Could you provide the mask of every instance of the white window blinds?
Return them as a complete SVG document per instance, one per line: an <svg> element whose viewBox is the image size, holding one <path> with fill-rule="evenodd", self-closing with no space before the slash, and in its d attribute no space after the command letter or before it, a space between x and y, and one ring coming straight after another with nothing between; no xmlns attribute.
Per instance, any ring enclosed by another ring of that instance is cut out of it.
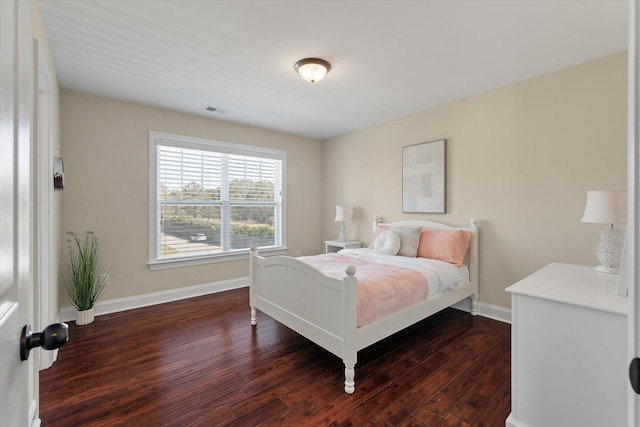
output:
<svg viewBox="0 0 640 427"><path fill-rule="evenodd" d="M154 178L156 208L152 215L155 220L153 254L150 254L150 262L216 256L241 252L246 253L252 245L262 248L277 248L283 246L283 193L282 188L284 161L284 153L264 149L176 136L169 138L164 134L153 133L151 139L155 160L151 162L156 174Z"/></svg>

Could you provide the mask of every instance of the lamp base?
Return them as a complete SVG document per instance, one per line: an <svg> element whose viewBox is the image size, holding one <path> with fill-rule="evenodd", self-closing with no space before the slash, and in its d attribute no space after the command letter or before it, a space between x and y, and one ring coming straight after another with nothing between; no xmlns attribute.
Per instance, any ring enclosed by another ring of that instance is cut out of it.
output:
<svg viewBox="0 0 640 427"><path fill-rule="evenodd" d="M344 222L342 222L341 225L341 230L338 239L339 242L344 242L348 241L348 239L346 231L346 227Z"/></svg>
<svg viewBox="0 0 640 427"><path fill-rule="evenodd" d="M621 268L607 267L601 265L597 267L596 266L596 271L604 273L613 274L619 274Z"/></svg>
<svg viewBox="0 0 640 427"><path fill-rule="evenodd" d="M600 236L600 240L596 248L596 253L600 266L595 269L598 271L611 274L619 274L623 250L624 248L624 234L612 224L603 229Z"/></svg>

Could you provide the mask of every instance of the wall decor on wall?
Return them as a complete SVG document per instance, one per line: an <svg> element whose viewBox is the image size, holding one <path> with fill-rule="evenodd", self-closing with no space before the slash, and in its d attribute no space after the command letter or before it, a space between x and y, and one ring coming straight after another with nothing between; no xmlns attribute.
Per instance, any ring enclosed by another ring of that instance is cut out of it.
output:
<svg viewBox="0 0 640 427"><path fill-rule="evenodd" d="M54 157L53 168L53 178L54 190L59 191L64 190L64 171L63 162L62 158L58 157Z"/></svg>
<svg viewBox="0 0 640 427"><path fill-rule="evenodd" d="M402 193L403 213L445 213L445 139L434 141L403 147L403 165L402 170L403 178Z"/></svg>

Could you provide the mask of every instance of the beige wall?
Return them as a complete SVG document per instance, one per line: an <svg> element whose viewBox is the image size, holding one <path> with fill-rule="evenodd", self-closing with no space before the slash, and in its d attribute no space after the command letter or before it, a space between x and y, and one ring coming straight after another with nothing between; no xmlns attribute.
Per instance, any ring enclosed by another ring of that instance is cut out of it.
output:
<svg viewBox="0 0 640 427"><path fill-rule="evenodd" d="M323 239L335 238L340 230L333 220L335 204L349 204L355 207L355 219L348 223L349 236L369 243L372 216L378 215L389 221L410 218L423 218L465 226L472 217L481 223L480 258L481 302L510 308L510 297L503 289L552 261L596 266L594 251L601 226L580 222L588 189L626 189L626 56L625 52L492 91L321 142L315 140L68 91L62 91L62 138L64 151L66 188L63 194L62 234L67 230L81 231L93 228L104 240L105 260L113 265L110 283L102 301L247 276L247 262L237 261L150 272L146 265L148 245L148 130L152 130L287 150L288 155L287 190L287 237L290 254L320 253ZM447 142L447 214L403 214L401 207L401 147L444 138Z"/></svg>
<svg viewBox="0 0 640 427"><path fill-rule="evenodd" d="M339 227L332 221L335 204L350 204L356 208L356 218L348 224L349 236L369 243L371 236L371 219L375 214L389 221L412 218L422 218L458 225L466 225L471 217L480 221L480 302L510 308L510 298L505 288L551 262L597 265L595 250L601 225L580 223L588 189L626 189L626 53L621 53L485 93L328 140L324 144L324 198L322 219L325 238L336 238ZM447 139L446 214L402 214L401 147L443 139Z"/></svg>
<svg viewBox="0 0 640 427"><path fill-rule="evenodd" d="M110 284L101 298L102 301L233 279L248 276L248 260L215 263L199 266L150 271L146 264L148 259L148 190L149 186L148 131L152 130L209 139L285 150L287 154L287 241L290 255L300 250L302 254L316 253L322 246L321 222L322 186L321 168L322 146L321 141L129 103L70 91L62 91L62 138L64 142L65 189L63 193L62 232L70 230L83 234L85 230L94 230L103 241L104 261L113 266L110 276ZM62 251L66 253L66 242L62 241Z"/></svg>

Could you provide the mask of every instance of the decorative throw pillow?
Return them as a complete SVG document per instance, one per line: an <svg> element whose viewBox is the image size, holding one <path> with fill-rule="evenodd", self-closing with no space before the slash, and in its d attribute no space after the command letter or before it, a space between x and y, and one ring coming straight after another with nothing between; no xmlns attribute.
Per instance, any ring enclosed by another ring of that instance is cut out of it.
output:
<svg viewBox="0 0 640 427"><path fill-rule="evenodd" d="M426 229L421 232L417 255L420 257L444 261L452 264L458 267L462 265L469 249L471 237L471 232L467 230L448 230Z"/></svg>
<svg viewBox="0 0 640 427"><path fill-rule="evenodd" d="M399 255L410 257L416 257L417 253L417 249L422 228L414 226L401 226L397 227L392 227L392 231L396 232L400 236L401 244L398 254Z"/></svg>
<svg viewBox="0 0 640 427"><path fill-rule="evenodd" d="M374 249L375 241L378 235L382 232L390 229L390 227L386 225L382 225L378 224L375 231L371 241L369 245L368 246L369 249Z"/></svg>
<svg viewBox="0 0 640 427"><path fill-rule="evenodd" d="M379 253L383 254L392 255L396 255L400 248L401 244L401 240L399 235L391 230L387 230L380 233L377 237L374 244L374 250Z"/></svg>

